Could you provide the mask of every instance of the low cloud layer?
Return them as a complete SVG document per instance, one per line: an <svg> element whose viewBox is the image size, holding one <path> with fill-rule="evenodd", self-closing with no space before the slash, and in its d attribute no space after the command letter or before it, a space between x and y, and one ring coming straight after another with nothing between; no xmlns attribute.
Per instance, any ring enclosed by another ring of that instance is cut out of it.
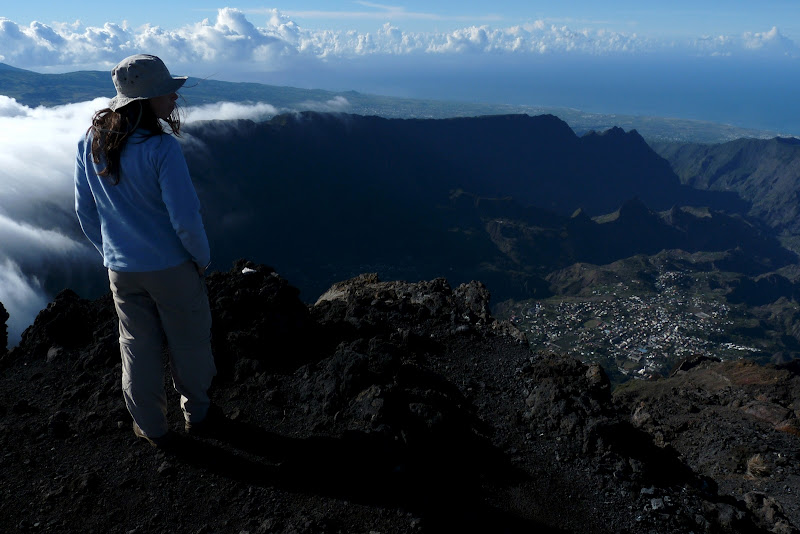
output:
<svg viewBox="0 0 800 534"><path fill-rule="evenodd" d="M81 288L102 288L107 285L103 277L101 257L81 233L74 213L73 173L77 142L85 132L95 111L107 106L107 99L101 98L91 101L49 108L43 107L32 108L24 106L5 96L0 97L0 194L0 300L9 313L9 342L12 346L19 341L21 333L59 290L69 287L80 292ZM186 110L186 121L244 118L259 120L275 113L275 107L261 103L250 105L220 103Z"/></svg>
<svg viewBox="0 0 800 534"><path fill-rule="evenodd" d="M211 120L228 120L247 119L258 121L267 119L278 113L278 109L271 105L264 103L246 104L227 102L221 102L219 103L209 104L187 108L185 118L185 122L189 123L193 122Z"/></svg>
<svg viewBox="0 0 800 534"><path fill-rule="evenodd" d="M346 112L350 107L350 103L344 96L337 96L332 99L323 102L319 101L307 101L295 106L299 109L322 112Z"/></svg>
<svg viewBox="0 0 800 534"><path fill-rule="evenodd" d="M371 32L318 30L303 28L278 10L269 10L256 24L236 8L220 8L214 21L207 19L179 28L166 28L150 25L134 28L107 23L102 27L88 27L77 23L48 25L35 21L26 26L0 17L0 61L25 68L56 69L93 67L98 68L110 67L126 55L144 50L160 55L171 65L192 66L195 71L199 62L210 67L240 65L239 70L283 71L316 61L330 62L367 56L448 55L452 56L497 54L523 56L584 55L632 55L663 53L683 55L797 57L800 51L796 43L782 35L777 28L748 32L738 35L704 35L680 40L648 37L632 33L551 24L540 21L507 27L471 26L447 32L408 32L388 21Z"/></svg>
<svg viewBox="0 0 800 534"><path fill-rule="evenodd" d="M53 108L27 108L4 96L0 96L0 145L4 147L0 154L0 242L4 243L0 251L0 300L9 312L10 344L16 343L22 330L31 322L32 316L48 301L44 282L56 265L71 265L78 259L88 257L88 247L76 239L74 227L64 226L69 220L68 215L71 211L72 177L71 164L80 133L85 130L94 108L100 102L90 102Z"/></svg>

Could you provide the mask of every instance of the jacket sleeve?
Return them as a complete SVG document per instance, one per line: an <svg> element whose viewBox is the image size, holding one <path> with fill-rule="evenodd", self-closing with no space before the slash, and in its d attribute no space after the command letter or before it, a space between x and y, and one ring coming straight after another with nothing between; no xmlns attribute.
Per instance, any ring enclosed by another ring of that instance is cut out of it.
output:
<svg viewBox="0 0 800 534"><path fill-rule="evenodd" d="M184 247L198 266L205 267L210 263L210 249L200 210L200 203L189 173L187 165L179 144L174 138L164 136L164 140L167 147L163 152L158 162L159 182L162 194L162 198L167 208L172 226Z"/></svg>
<svg viewBox="0 0 800 534"><path fill-rule="evenodd" d="M86 142L85 140L79 144L76 157L74 175L74 184L75 210L81 227L84 233L101 255L103 254L102 233L100 219L94 196L90 188L86 171L85 152L83 148Z"/></svg>

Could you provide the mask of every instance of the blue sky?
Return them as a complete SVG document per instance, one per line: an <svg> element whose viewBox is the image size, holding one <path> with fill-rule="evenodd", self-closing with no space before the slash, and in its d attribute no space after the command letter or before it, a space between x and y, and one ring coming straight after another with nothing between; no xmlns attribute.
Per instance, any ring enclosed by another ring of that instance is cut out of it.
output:
<svg viewBox="0 0 800 534"><path fill-rule="evenodd" d="M135 27L147 23L172 28L196 22L206 17L213 18L220 7L238 8L256 20L267 9L275 8L291 17L300 24L315 28L374 30L385 22L400 24L409 31L446 31L469 25L511 25L542 20L558 24L602 27L617 31L633 31L656 35L688 35L741 33L749 31L766 31L777 25L784 35L795 38L800 34L800 3L795 0L731 0L703 1L675 0L670 2L639 0L617 0L505 1L472 0L375 2L357 1L313 1L264 3L256 1L240 1L233 4L213 4L183 0L166 3L152 0L140 0L133 9L129 4L93 0L80 2L80 10L71 2L35 1L8 2L0 11L0 16L25 25L33 21L46 23L82 21L86 25L101 26L106 22L121 24L126 20Z"/></svg>

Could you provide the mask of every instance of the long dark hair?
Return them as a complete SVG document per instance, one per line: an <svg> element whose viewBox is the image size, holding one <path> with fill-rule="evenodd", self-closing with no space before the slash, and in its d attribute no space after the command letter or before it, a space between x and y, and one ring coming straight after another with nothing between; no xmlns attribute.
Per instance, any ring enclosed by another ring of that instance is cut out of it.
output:
<svg viewBox="0 0 800 534"><path fill-rule="evenodd" d="M160 120L153 111L149 101L139 100L130 103L114 111L108 108L97 111L93 116L92 125L89 130L92 134L91 150L93 162L99 165L101 161L105 161L105 167L97 175L109 178L115 186L120 180L120 156L132 133L139 128L147 132L145 139L164 134L164 129ZM173 134L180 137L181 120L178 105L164 121L170 128Z"/></svg>

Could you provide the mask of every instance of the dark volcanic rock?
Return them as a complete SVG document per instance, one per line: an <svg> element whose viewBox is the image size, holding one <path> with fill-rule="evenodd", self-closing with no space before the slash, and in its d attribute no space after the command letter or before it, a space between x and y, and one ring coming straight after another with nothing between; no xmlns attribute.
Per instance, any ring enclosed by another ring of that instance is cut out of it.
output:
<svg viewBox="0 0 800 534"><path fill-rule="evenodd" d="M223 378L229 377L238 363L244 359L252 361L260 371L296 368L306 362L306 358L313 356L314 335L312 322L307 307L300 301L298 289L292 286L270 267L255 264L246 260L238 260L228 273L213 272L207 278L208 295L212 311L212 344L218 371Z"/></svg>
<svg viewBox="0 0 800 534"><path fill-rule="evenodd" d="M113 307L113 303L110 293L95 301L90 301L81 298L72 291L67 289L57 294L53 302L38 314L33 324L23 332L20 343L4 357L0 358L0 370L14 362L22 360L27 362L45 359L51 361L56 358L74 360L83 349L89 351L77 363L83 366L108 365L119 359L118 346L117 317Z"/></svg>
<svg viewBox="0 0 800 534"><path fill-rule="evenodd" d="M403 337L436 338L458 333L462 334L482 332L487 328L515 336L523 343L525 337L509 323L494 321L489 310L490 293L482 283L473 281L459 286L454 291L443 277L427 282L412 283L400 282L381 282L375 274L365 274L353 279L335 284L319 298L312 309L312 313L320 325L329 330L339 339L343 332L350 331L353 337L371 337L378 334L400 333Z"/></svg>
<svg viewBox="0 0 800 534"><path fill-rule="evenodd" d="M800 457L800 403L800 377L796 365L780 366L760 366L748 361L724 362L709 359L699 359L677 371L667 380L647 383L639 382L631 383L614 393L616 401L629 412L631 424L651 435L658 447L676 450L692 470L717 482L720 492L745 502L748 508L756 514L758 523L773 532L797 532L796 525L800 524L800 501L795 484L800 477L797 461Z"/></svg>
<svg viewBox="0 0 800 534"><path fill-rule="evenodd" d="M765 481L795 460L789 444L776 443L747 458L747 471L764 483L739 497L730 495L723 475L704 463L701 452L669 444L669 418L646 402L639 412L612 394L603 370L560 355L535 355L515 328L490 316L488 290L476 281L452 289L443 278L418 283L383 282L368 274L332 286L313 307L302 304L294 288L270 268L240 260L228 273L212 273L207 280L214 321L214 350L220 370L211 397L227 416L214 437L199 438L176 434L173 452L161 452L135 440L120 393L115 314L109 296L90 302L64 291L39 317L0 366L0 466L4 479L0 511L0 530L70 532L598 532L792 532L795 511ZM740 417L754 418L788 437L796 416L795 391L769 382L753 384L749 395L734 395ZM168 418L173 429L183 428L177 395L170 387ZM692 400L696 408L718 402L724 395L714 388ZM773 371L788 384L794 370Z"/></svg>

